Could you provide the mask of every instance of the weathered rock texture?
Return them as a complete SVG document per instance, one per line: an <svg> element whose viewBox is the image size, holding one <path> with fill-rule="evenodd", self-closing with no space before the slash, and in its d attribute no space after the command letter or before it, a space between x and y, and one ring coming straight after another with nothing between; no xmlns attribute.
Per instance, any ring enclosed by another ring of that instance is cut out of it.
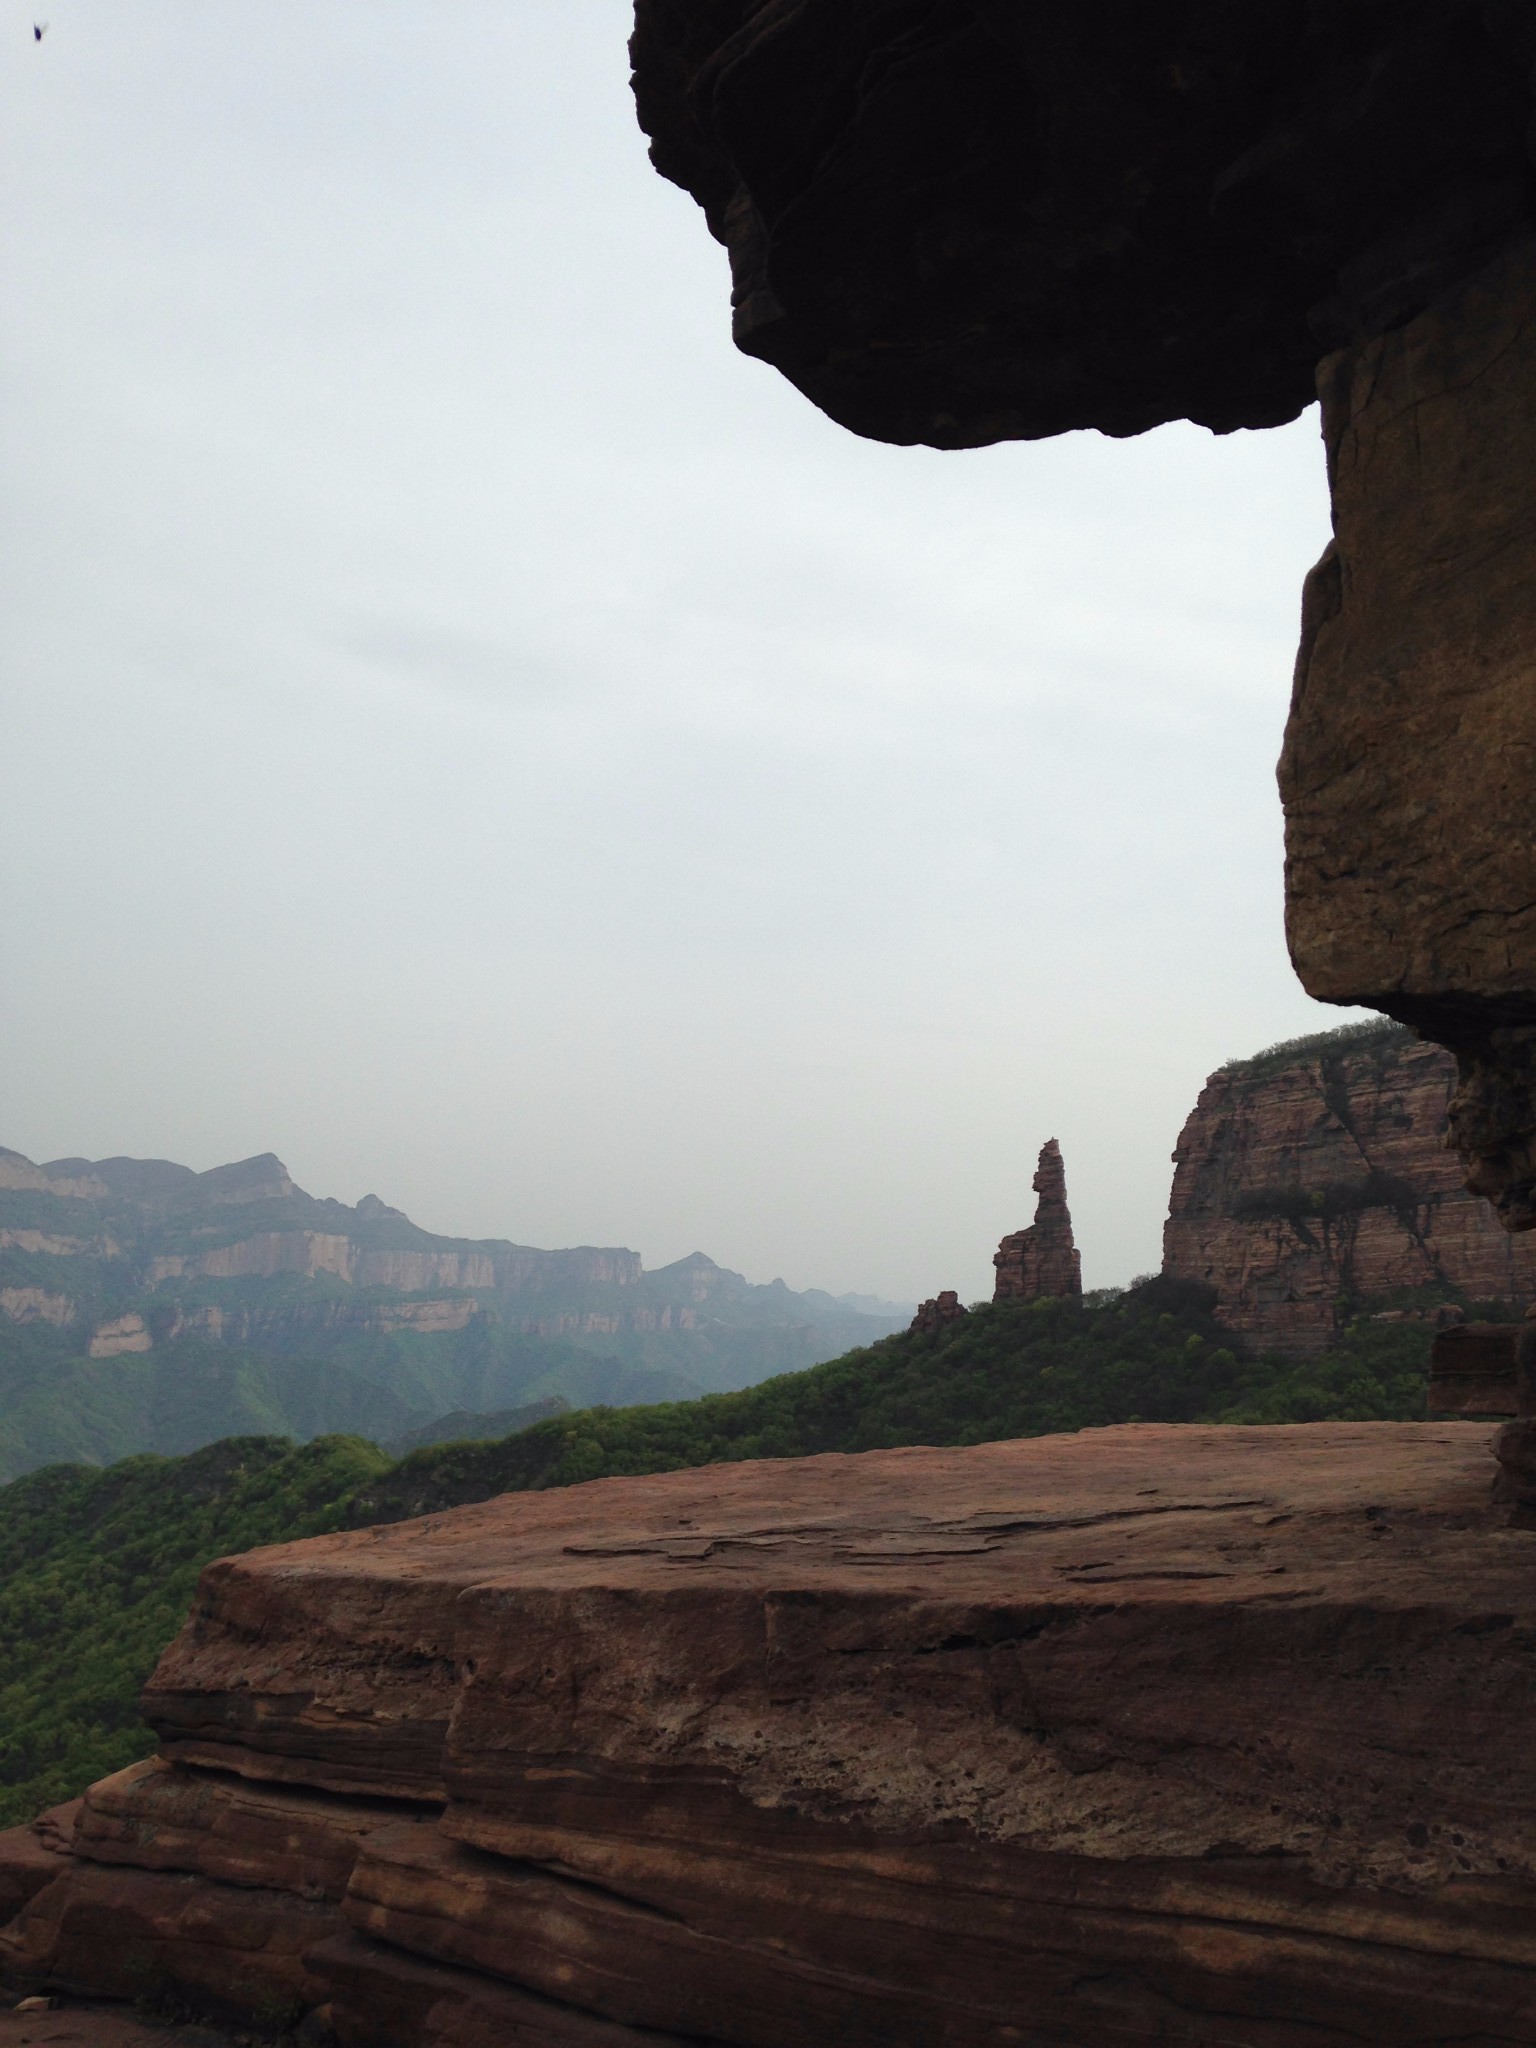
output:
<svg viewBox="0 0 1536 2048"><path fill-rule="evenodd" d="M1336 539L1310 578L1280 782L1287 812L1288 929L1294 959L1307 987L1330 1001L1363 1001L1413 1023L1459 1054L1463 1082L1452 1120L1472 1188L1492 1200L1511 1229L1536 1226L1536 619L1536 241L1511 251L1401 329L1330 357L1319 372Z"/></svg>
<svg viewBox="0 0 1536 2048"><path fill-rule="evenodd" d="M633 49L638 107L658 169L694 192L731 257L735 336L855 432L948 448L1087 426L1120 435L1183 416L1223 430L1290 419L1321 388L1337 538L1311 577L1281 779L1288 820L1289 930L1297 972L1316 996L1385 1009L1455 1051L1462 1071L1453 1129L1473 1186L1514 1230L1536 1226L1536 688L1536 340L1528 316L1536 281L1536 11L1524 0L1269 0L1242 8L1188 0L1051 0L942 9L901 0L639 0Z"/></svg>
<svg viewBox="0 0 1536 2048"><path fill-rule="evenodd" d="M1042 1147L1032 1185L1038 1199L1033 1225L1004 1237L994 1258L996 1273L994 1298L1031 1300L1047 1296L1079 1298L1082 1292L1079 1254L1075 1246L1066 1195L1064 1166L1058 1141L1052 1138Z"/></svg>
<svg viewBox="0 0 1536 2048"><path fill-rule="evenodd" d="M1514 1417L1520 1409L1517 1357L1521 1325L1482 1322L1464 1323L1437 1330L1432 1346L1427 1408L1430 1416Z"/></svg>
<svg viewBox="0 0 1536 2048"><path fill-rule="evenodd" d="M1499 1525L1485 1426L1376 1424L1240 1430L1138 1426L1021 1443L742 1465L507 1498L425 1521L255 1552L208 1568L190 1621L145 1694L163 1756L95 1787L77 1816L0 1839L10 1983L117 1995L172 1988L232 2015L322 2010L347 2044L714 2042L753 2048L1095 2048L1153 2042L1280 2048L1536 2043L1536 1761L1528 1737L1536 1616L1527 1537Z"/></svg>
<svg viewBox="0 0 1536 2048"><path fill-rule="evenodd" d="M964 1304L960 1303L957 1290L941 1290L937 1296L921 1302L909 1328L915 1333L937 1336L955 1322L964 1318L968 1312Z"/></svg>
<svg viewBox="0 0 1536 2048"><path fill-rule="evenodd" d="M1455 1081L1454 1062L1442 1048L1385 1026L1371 1042L1315 1042L1291 1054L1233 1064L1211 1075L1179 1138L1164 1244L1164 1274L1214 1286L1218 1318L1261 1348L1300 1353L1322 1349L1347 1315L1409 1290L1455 1291L1476 1301L1530 1302L1536 1295L1536 1238L1508 1236L1486 1204L1464 1191L1455 1157L1446 1148L1447 1106Z"/></svg>

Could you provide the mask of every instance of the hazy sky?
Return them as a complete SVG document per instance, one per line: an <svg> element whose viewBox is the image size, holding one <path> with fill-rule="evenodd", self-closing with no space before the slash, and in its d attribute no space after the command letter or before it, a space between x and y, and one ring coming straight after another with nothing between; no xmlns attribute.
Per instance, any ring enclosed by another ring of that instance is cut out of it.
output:
<svg viewBox="0 0 1536 2048"><path fill-rule="evenodd" d="M729 342L726 262L691 201L651 172L629 103L622 0L457 0L453 6L49 0L45 41L13 4L0 34L4 262L1 1141L32 1155L148 1153L202 1166L272 1148L315 1194L380 1193L435 1229L547 1243L628 1243L655 1266L699 1247L757 1279L900 1294L989 1291L995 1240L1029 1219L1035 1150L1059 1136L1088 1284L1116 1283L1156 1264L1173 1143L1206 1073L1225 1058L1341 1018L1301 994L1282 945L1280 816L1274 783L1303 574L1328 534L1317 424L1219 440L1185 425L1120 444L1093 435L951 455L858 442Z"/></svg>

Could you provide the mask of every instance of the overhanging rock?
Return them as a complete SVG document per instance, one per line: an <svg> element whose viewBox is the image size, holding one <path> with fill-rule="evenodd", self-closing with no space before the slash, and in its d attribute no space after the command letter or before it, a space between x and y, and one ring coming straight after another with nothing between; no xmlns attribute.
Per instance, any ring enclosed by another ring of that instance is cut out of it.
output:
<svg viewBox="0 0 1536 2048"><path fill-rule="evenodd" d="M657 168L695 194L731 258L735 335L844 426L879 439L954 448L1089 427L1120 436L1183 418L1223 431L1290 420L1322 389L1337 538L1311 579L1281 781L1288 821L1288 932L1300 979L1322 999L1383 1009L1455 1051L1462 1081L1451 1122L1469 1179L1512 1230L1536 1226L1536 458L1536 349L1530 316L1536 285L1536 9L1518 0L976 0L639 0L632 48L637 104Z"/></svg>

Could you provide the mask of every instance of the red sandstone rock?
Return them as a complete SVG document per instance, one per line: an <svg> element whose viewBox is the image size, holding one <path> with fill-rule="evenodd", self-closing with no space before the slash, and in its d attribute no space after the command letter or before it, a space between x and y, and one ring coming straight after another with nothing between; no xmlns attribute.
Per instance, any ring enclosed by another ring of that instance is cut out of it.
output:
<svg viewBox="0 0 1536 2048"><path fill-rule="evenodd" d="M955 1322L965 1317L968 1311L960 1302L956 1290L943 1290L934 1298L921 1303L909 1328L914 1332L929 1335L938 1335Z"/></svg>
<svg viewBox="0 0 1536 2048"><path fill-rule="evenodd" d="M884 0L639 0L632 51L638 109L658 170L693 193L731 257L732 328L739 347L772 363L837 421L875 438L953 447L1088 427L1122 435L1185 416L1221 428L1270 425L1309 403L1316 358L1349 339L1395 327L1529 226L1530 9L1457 0L1398 0L1339 9L1292 0L1217 9L1146 0L1129 10L1097 0L1036 0L1031 6L912 10Z"/></svg>
<svg viewBox="0 0 1536 2048"><path fill-rule="evenodd" d="M45 1987L131 2000L171 1993L197 2000L217 2012L246 2017L268 2027L281 2025L323 2002L324 1988L303 1963L304 1953L313 1943L338 1931L338 1908L277 1891L220 1885L196 1876L111 1869L77 1859L34 1896L20 1914L0 1931L0 1969L8 1983L25 1988ZM8 1860L8 1846L0 1837L0 1864Z"/></svg>
<svg viewBox="0 0 1536 2048"><path fill-rule="evenodd" d="M1048 1296L1079 1298L1082 1292L1079 1254L1075 1246L1067 1202L1064 1169L1059 1143L1053 1137L1042 1147L1032 1185L1038 1197L1034 1224L1002 1239L994 1259L996 1278L994 1298L1031 1300Z"/></svg>
<svg viewBox="0 0 1536 2048"><path fill-rule="evenodd" d="M1536 2042L1536 1769L1527 1738L1536 1610L1527 1543L1489 1502L1488 1430L1465 1424L1266 1429L1132 1427L1022 1443L746 1464L510 1497L419 1522L284 1546L209 1568L187 1629L161 1662L145 1704L175 1746L186 1729L244 1780L149 1770L107 1782L89 1801L81 1846L191 1864L213 1877L79 1861L37 1892L2 1940L14 1982L115 1990L135 1971L237 2010L292 1999L330 2010L349 2048L489 2048L495 2038L615 2043L635 2028L748 2048L890 2043L930 2048L1087 2048L1174 2041L1257 2048ZM339 1774L417 1796L429 1732L441 1749L430 1774L452 1795L439 1826L323 1794ZM352 1844L357 1857L340 1904L294 1896L307 1855L333 1892Z"/></svg>
<svg viewBox="0 0 1536 2048"><path fill-rule="evenodd" d="M70 2001L46 2011L0 2011L0 2048L231 2048L232 2035L205 2026L180 2024L172 2035L165 2026L143 2018L121 2004Z"/></svg>
<svg viewBox="0 0 1536 2048"><path fill-rule="evenodd" d="M310 1964L330 1990L325 2015L343 2048L712 2048L708 2040L627 2027L482 1973L437 1965L417 1955L352 1935L320 1943L310 1952Z"/></svg>
<svg viewBox="0 0 1536 2048"><path fill-rule="evenodd" d="M1272 1071L1236 1064L1211 1075L1179 1138L1164 1244L1164 1273L1214 1286L1220 1320L1262 1348L1298 1353L1321 1350L1335 1330L1344 1298L1362 1299L1444 1282L1479 1300L1527 1301L1536 1295L1536 1238L1508 1236L1486 1204L1464 1192L1455 1156L1446 1149L1447 1105L1455 1079L1453 1061L1443 1049L1397 1034L1362 1049L1326 1048Z"/></svg>
<svg viewBox="0 0 1536 2048"><path fill-rule="evenodd" d="M344 1799L322 1791L267 1785L151 1759L96 1783L83 1798L73 1836L74 1853L91 1861L157 1871L194 1872L222 1883L284 1890L306 1899L339 1899L347 1888L361 1839L384 1826L397 1826L413 1817L395 1801Z"/></svg>
<svg viewBox="0 0 1536 2048"><path fill-rule="evenodd" d="M6 1925L67 1866L79 1800L48 1811L30 1824L0 1833L0 1928Z"/></svg>
<svg viewBox="0 0 1536 2048"><path fill-rule="evenodd" d="M1473 1190L1494 1200L1509 1228L1536 1226L1536 853L1530 763L1536 751L1536 607L1536 341L1528 317L1536 282L1536 241L1527 241L1404 326L1333 356L1319 370L1336 539L1310 579L1280 781L1287 814L1287 924L1294 961L1307 988L1328 1000L1365 1002L1412 1022L1462 1057L1462 1087L1452 1120Z"/></svg>

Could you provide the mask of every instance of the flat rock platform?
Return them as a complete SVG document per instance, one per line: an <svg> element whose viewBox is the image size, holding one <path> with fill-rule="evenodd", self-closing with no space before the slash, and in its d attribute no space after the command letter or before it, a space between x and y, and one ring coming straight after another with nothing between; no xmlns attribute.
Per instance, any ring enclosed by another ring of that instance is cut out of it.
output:
<svg viewBox="0 0 1536 2048"><path fill-rule="evenodd" d="M215 2015L368 2048L692 2042L747 2048L1104 2048L1143 2043L1260 2048L1536 2048L1536 1533L1504 1526L1485 1423L1232 1428L1133 1426L1001 1444L734 1465L509 1497L419 1521L271 1548L213 1564L144 1697L161 1755L93 1788L77 1806L0 1840L0 1963L15 1988L125 1998L170 1991Z"/></svg>

